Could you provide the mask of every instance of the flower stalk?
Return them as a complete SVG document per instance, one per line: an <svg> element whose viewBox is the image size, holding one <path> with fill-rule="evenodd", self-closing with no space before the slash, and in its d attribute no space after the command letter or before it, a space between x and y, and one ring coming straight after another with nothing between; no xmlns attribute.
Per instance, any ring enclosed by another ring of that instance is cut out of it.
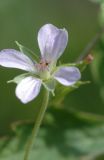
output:
<svg viewBox="0 0 104 160"><path fill-rule="evenodd" d="M49 91L45 89L44 90L44 96L41 107L40 108L39 112L37 116L37 118L35 122L34 129L33 127L32 133L28 142L27 142L25 151L24 160L28 160L29 158L29 153L32 147L33 143L34 142L36 138L41 124L46 110L48 105L49 99Z"/></svg>

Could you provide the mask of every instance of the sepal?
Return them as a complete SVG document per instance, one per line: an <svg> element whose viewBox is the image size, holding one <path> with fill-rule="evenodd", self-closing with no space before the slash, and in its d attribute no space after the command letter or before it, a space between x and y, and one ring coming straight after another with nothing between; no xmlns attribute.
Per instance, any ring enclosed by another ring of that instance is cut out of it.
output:
<svg viewBox="0 0 104 160"><path fill-rule="evenodd" d="M43 86L49 91L51 92L54 97L55 95L54 90L55 92L56 81L53 79L52 79L44 82L43 81Z"/></svg>
<svg viewBox="0 0 104 160"><path fill-rule="evenodd" d="M25 73L20 75L19 75L15 77L11 80L7 81L7 83L16 83L16 84L20 83L21 80L30 75L28 74L30 73Z"/></svg>
<svg viewBox="0 0 104 160"><path fill-rule="evenodd" d="M29 57L32 61L35 60L35 62L38 62L39 60L38 56L32 51L26 47L20 44L19 42L15 41L16 45L19 47L20 51Z"/></svg>

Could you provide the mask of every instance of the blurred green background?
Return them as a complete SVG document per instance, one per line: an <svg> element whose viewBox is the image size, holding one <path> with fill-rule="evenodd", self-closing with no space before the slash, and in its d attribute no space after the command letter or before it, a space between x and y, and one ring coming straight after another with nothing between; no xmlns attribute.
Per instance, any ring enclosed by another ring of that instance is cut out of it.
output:
<svg viewBox="0 0 104 160"><path fill-rule="evenodd" d="M33 50L35 53L40 54L37 41L37 35L39 28L43 25L47 23L51 23L55 25L60 28L64 27L68 30L69 34L69 42L64 54L60 60L65 63L68 62L72 62L76 60L80 55L80 54L95 35L99 28L99 23L98 19L99 13L99 5L86 0L29 0L0 0L0 50L7 48L13 48L17 49L17 48L14 42L16 40L25 46ZM10 80L15 76L22 72L14 69L8 69L0 67L0 133L1 135L5 133L9 132L10 123L17 120L28 119L33 119L39 107L41 100L41 95L34 101L29 103L25 105L18 100L15 95L15 84L7 84L6 81ZM103 81L101 81L102 75L100 78L99 75L103 73L104 76L104 72L102 69L104 65L100 66L101 70L99 74L99 64L99 60L98 54L102 55L102 54L98 53L95 57L95 62L86 69L82 75L82 79L91 81L91 84L86 85L81 87L77 90L73 92L65 98L64 103L65 107L72 109L78 110L91 113L99 114L104 115L104 100L103 91L101 91L101 86L103 85Z"/></svg>

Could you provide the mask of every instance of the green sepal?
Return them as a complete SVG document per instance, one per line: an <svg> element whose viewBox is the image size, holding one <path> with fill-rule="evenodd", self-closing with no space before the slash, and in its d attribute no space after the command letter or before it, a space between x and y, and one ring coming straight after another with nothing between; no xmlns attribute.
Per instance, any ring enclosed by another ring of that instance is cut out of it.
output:
<svg viewBox="0 0 104 160"><path fill-rule="evenodd" d="M77 81L72 87L78 88L82 85L85 85L91 83L90 81Z"/></svg>
<svg viewBox="0 0 104 160"><path fill-rule="evenodd" d="M38 62L39 60L38 56L36 54L26 47L20 44L19 42L15 41L16 45L19 47L20 51L29 57L32 61L35 60L35 62Z"/></svg>
<svg viewBox="0 0 104 160"><path fill-rule="evenodd" d="M20 81L30 75L28 74L30 73L26 73L19 75L15 77L11 80L7 81L7 83L14 83L18 84Z"/></svg>
<svg viewBox="0 0 104 160"><path fill-rule="evenodd" d="M83 61L81 61L77 63L69 63L63 64L57 67L56 67L55 71L56 70L61 67L75 67L79 68L79 69L82 73L86 68L88 64L85 60Z"/></svg>
<svg viewBox="0 0 104 160"><path fill-rule="evenodd" d="M43 82L43 84L46 89L51 92L54 97L55 95L55 93L54 92L56 84L54 79L53 79Z"/></svg>

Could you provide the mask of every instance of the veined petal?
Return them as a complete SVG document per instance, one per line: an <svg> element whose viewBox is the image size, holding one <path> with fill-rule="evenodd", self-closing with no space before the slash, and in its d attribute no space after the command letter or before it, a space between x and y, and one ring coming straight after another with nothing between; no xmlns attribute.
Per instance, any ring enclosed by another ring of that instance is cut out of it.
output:
<svg viewBox="0 0 104 160"><path fill-rule="evenodd" d="M27 103L34 99L39 94L41 85L41 80L38 79L31 76L30 76L28 77L27 77L22 80L21 81L17 86L16 89L16 95L23 103Z"/></svg>
<svg viewBox="0 0 104 160"><path fill-rule="evenodd" d="M81 75L79 69L75 67L60 67L54 74L54 78L62 84L66 86L68 86L72 85L81 78Z"/></svg>
<svg viewBox="0 0 104 160"><path fill-rule="evenodd" d="M64 29L59 29L53 25L51 24L47 24L42 27L41 28L38 33L38 42L42 57L43 58L47 60L48 61L57 61L57 59L61 56L65 49L68 41L68 34L66 30Z"/></svg>
<svg viewBox="0 0 104 160"><path fill-rule="evenodd" d="M20 52L13 49L5 49L1 51L0 54L0 65L5 67L14 68L22 69L23 70L35 72L35 67L33 66L35 66L33 61L28 58L27 56Z"/></svg>

